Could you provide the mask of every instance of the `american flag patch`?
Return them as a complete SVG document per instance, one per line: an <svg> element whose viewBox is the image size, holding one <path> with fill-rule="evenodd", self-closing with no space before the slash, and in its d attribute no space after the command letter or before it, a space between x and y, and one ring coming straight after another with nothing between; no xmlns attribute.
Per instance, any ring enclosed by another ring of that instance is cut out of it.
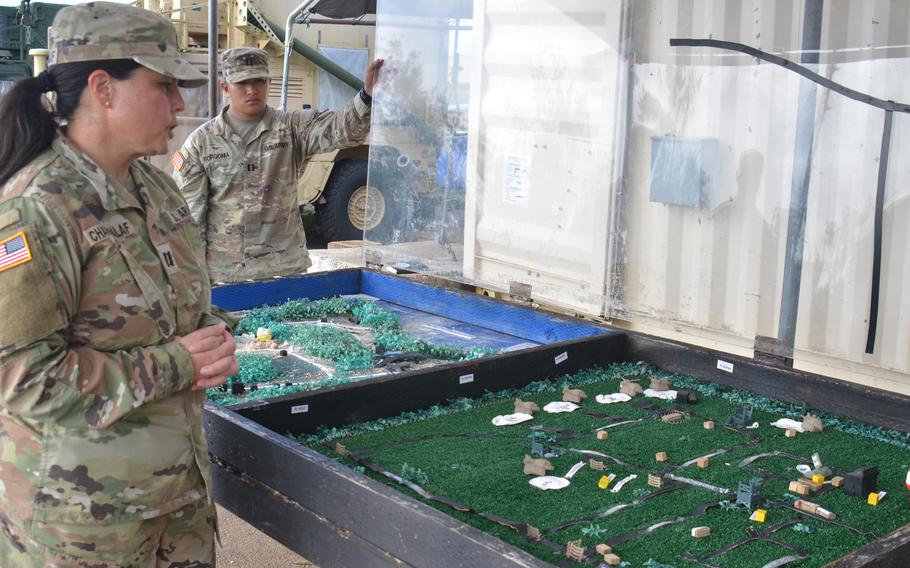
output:
<svg viewBox="0 0 910 568"><path fill-rule="evenodd" d="M32 257L29 245L24 230L19 232L7 238L0 242L0 272L25 263L31 261Z"/></svg>

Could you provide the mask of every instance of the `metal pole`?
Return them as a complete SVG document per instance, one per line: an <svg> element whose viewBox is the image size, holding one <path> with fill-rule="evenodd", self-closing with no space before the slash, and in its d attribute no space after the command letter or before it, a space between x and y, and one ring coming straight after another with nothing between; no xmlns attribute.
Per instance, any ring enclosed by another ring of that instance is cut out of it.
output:
<svg viewBox="0 0 910 568"><path fill-rule="evenodd" d="M877 328L881 282L882 247L883 231L883 212L891 138L893 118L893 111L888 110L885 115L880 156L874 219L873 258L870 305L869 322L867 333L867 342L865 352L869 354L873 354Z"/></svg>
<svg viewBox="0 0 910 568"><path fill-rule="evenodd" d="M282 82L279 110L286 111L287 102L288 82L290 61L292 50L294 44L293 37L293 27L296 17L313 4L317 0L304 0L295 10L290 13L287 19L285 29L285 45L283 65Z"/></svg>
<svg viewBox="0 0 910 568"><path fill-rule="evenodd" d="M350 73L343 68L303 42L297 39L293 39L293 49L318 67L329 73L357 91L363 87L363 81ZM263 16L262 19L262 24L268 27L279 39L283 43L287 37L286 32L281 28Z"/></svg>
<svg viewBox="0 0 910 568"><path fill-rule="evenodd" d="M791 177L791 193L778 334L778 339L791 354L795 341L804 248L806 213L811 167L811 156L814 137L817 84L806 79L801 79L799 88L793 170ZM817 70L819 55L823 9L823 0L807 0L805 5L801 63L813 71Z"/></svg>
<svg viewBox="0 0 910 568"><path fill-rule="evenodd" d="M218 90L219 84L217 70L218 44L218 0L208 0L208 52L209 106L209 118L215 117L218 113Z"/></svg>

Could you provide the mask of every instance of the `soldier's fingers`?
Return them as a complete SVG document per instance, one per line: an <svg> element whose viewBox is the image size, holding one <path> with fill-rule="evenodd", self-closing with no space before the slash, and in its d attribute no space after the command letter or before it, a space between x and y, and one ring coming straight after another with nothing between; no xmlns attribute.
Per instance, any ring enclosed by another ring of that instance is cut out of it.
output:
<svg viewBox="0 0 910 568"><path fill-rule="evenodd" d="M202 353L208 351L214 350L224 342L223 336L210 336L200 340L192 342L189 345L183 344L191 354Z"/></svg>
<svg viewBox="0 0 910 568"><path fill-rule="evenodd" d="M193 384L192 389L195 390L199 390L224 384L229 377L235 375L239 372L239 365L235 357L232 357L227 369L224 373L208 377L200 378Z"/></svg>
<svg viewBox="0 0 910 568"><path fill-rule="evenodd" d="M223 374L227 372L231 367L233 361L237 360L232 352L211 362L200 368L199 372L200 378L206 378Z"/></svg>
<svg viewBox="0 0 910 568"><path fill-rule="evenodd" d="M191 353L191 357L196 368L200 369L217 361L225 357L232 356L236 350L236 345L232 338L229 340L224 340L219 336L220 343L213 348L208 350Z"/></svg>
<svg viewBox="0 0 910 568"><path fill-rule="evenodd" d="M183 336L183 339L191 341L197 341L212 336L221 336L222 332L226 329L226 325L222 323L212 325L203 327Z"/></svg>

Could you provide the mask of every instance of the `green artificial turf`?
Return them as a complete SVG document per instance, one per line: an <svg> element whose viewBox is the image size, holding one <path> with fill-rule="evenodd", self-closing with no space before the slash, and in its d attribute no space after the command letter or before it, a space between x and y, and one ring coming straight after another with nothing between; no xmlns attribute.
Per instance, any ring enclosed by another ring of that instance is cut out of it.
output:
<svg viewBox="0 0 910 568"><path fill-rule="evenodd" d="M235 333L255 335L259 328L269 328L275 341L290 343L309 355L333 361L335 365L335 375L326 379L287 385L271 385L240 397L231 394L229 387L234 381L250 385L266 383L282 377L280 373L271 363L272 356L259 353L237 353L241 371L228 379L226 390L210 389L207 393L208 399L223 405L274 398L373 378L373 375L350 376L350 372L368 369L374 367L374 352L418 352L441 361L459 361L478 358L499 351L486 348L465 348L433 344L403 333L397 316L374 301L359 298L351 299L333 297L315 300L300 299L250 310L239 321ZM372 332L373 348L362 343L354 334L332 325L331 321L314 321L345 317L355 323L369 328Z"/></svg>
<svg viewBox="0 0 910 568"><path fill-rule="evenodd" d="M299 441L363 471L354 460L339 457L327 446L337 443L434 494L465 504L472 512L461 513L431 500L427 503L555 564L562 558L550 548L528 539L513 529L482 518L479 513L490 513L539 528L546 539L563 545L579 538L592 554L594 545L614 539L613 550L627 566L698 566L690 557L700 558L773 527L781 527L766 538L753 539L709 560L730 568L757 568L801 549L809 556L787 566L820 567L910 522L904 477L910 464L910 451L905 434L815 412L825 423L825 431L789 437L769 423L780 418L802 419L805 408L632 364L621 364L495 393L474 400L460 399L422 411L342 428L324 429ZM876 508L835 488L821 495L802 497L837 513L837 525L790 509L797 496L788 493L788 482L802 477L794 466L809 462L816 451L824 464L842 476L860 467L879 467L878 489L889 494ZM674 404L648 398L660 411L641 409L632 402L604 405L595 402L594 395L618 392L621 377L633 378L647 388L650 376L667 377L674 389L685 388L699 393L699 403L682 407L694 415L677 423L664 423L658 416ZM580 460L587 463L563 490L545 492L530 485L523 471L523 457L529 452L531 424L567 429L580 435L569 440L557 440L558 434L548 433L554 476L562 476ZM493 416L512 413L515 395L543 406L560 398L563 386L581 387L589 395L578 410L567 414L537 413L533 421L500 428L490 424ZM749 520L751 511L736 502L737 484L758 476L769 478L762 489L768 519L763 523ZM672 470L673 474L732 490L727 495L665 479L662 490L648 485L648 473L659 474ZM731 430L722 425L743 404L752 404L756 429ZM604 473L616 473L615 483L630 473L638 475L617 493L598 488L597 482ZM597 457L607 468L602 472L590 468L587 456L571 450L596 450L620 460L621 464ZM723 449L728 451L712 457L707 468L680 464ZM608 440L596 440L595 428L626 420L635 421L609 428ZM709 526L713 534L704 540L691 537L692 527ZM368 469L366 473L415 496L410 490ZM740 462L755 455L783 451L745 465ZM656 462L656 452L667 452L668 462ZM714 430L704 429L705 419L717 422Z"/></svg>

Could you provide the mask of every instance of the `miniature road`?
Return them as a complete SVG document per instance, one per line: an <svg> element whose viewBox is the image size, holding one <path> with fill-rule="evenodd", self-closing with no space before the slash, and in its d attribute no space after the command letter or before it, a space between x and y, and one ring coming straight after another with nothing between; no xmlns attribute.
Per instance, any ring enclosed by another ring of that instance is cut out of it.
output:
<svg viewBox="0 0 910 568"><path fill-rule="evenodd" d="M218 567L255 568L319 568L285 547L223 508L218 506L218 517L222 547L216 545L216 559Z"/></svg>

